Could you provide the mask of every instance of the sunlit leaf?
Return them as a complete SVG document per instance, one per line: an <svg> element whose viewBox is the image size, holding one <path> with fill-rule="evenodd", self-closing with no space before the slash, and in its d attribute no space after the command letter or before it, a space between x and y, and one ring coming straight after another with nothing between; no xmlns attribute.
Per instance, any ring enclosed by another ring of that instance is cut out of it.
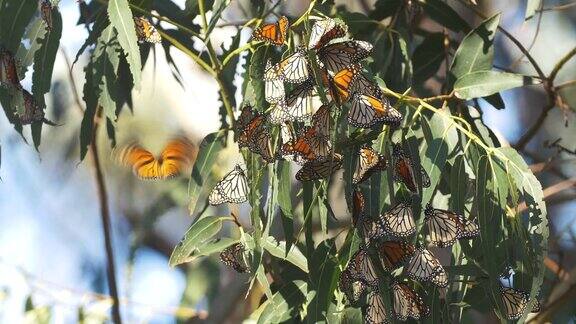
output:
<svg viewBox="0 0 576 324"><path fill-rule="evenodd" d="M118 40L125 54L130 67L135 87L139 90L141 75L141 64L140 51L138 46L136 33L132 13L129 7L127 0L110 0L108 4L108 15L111 25L118 31Z"/></svg>
<svg viewBox="0 0 576 324"><path fill-rule="evenodd" d="M308 260L308 267L310 270L310 278L309 289L317 292L309 304L307 310L307 320L313 323L325 320L326 310L332 299L333 293L336 286L336 277L339 273L336 260L333 256L335 252L335 244L333 240L327 240L319 244Z"/></svg>
<svg viewBox="0 0 576 324"><path fill-rule="evenodd" d="M542 83L539 80L531 77L513 73L493 71L480 71L467 74L457 80L454 86L454 90L457 97L463 99L470 99L482 97L494 94L501 91L528 85L532 85Z"/></svg>
<svg viewBox="0 0 576 324"><path fill-rule="evenodd" d="M304 302L307 289L307 283L301 280L297 280L287 284L278 290L266 304L259 318L257 323L280 323L295 318L295 308L299 307Z"/></svg>
<svg viewBox="0 0 576 324"><path fill-rule="evenodd" d="M222 217L207 216L199 219L193 224L190 227L180 242L175 248L170 256L169 265L172 267L190 261L190 255L202 247L215 235L219 232L222 226Z"/></svg>
<svg viewBox="0 0 576 324"><path fill-rule="evenodd" d="M287 249L285 241L277 242L275 238L269 235L267 238L261 241L262 247L272 255L277 258L287 261L293 264L304 271L304 272L308 272L308 266L306 257L302 253L297 246L292 246L287 254L286 251Z"/></svg>

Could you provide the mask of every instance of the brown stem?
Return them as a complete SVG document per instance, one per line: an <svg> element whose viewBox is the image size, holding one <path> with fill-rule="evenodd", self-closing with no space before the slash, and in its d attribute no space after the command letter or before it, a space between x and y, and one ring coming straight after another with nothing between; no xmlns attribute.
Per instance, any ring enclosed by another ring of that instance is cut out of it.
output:
<svg viewBox="0 0 576 324"><path fill-rule="evenodd" d="M116 324L121 324L120 304L115 274L115 263L112 245L110 215L108 205L108 199L106 187L99 158L96 137L99 118L97 113L94 119L94 124L91 143L89 147L89 151L92 158L93 163L98 195L104 235L105 241L105 248L107 256L107 274L110 293L113 301L112 308L112 315L113 319ZM78 108L83 112L86 110L83 107L77 91L77 87L73 76L72 69L68 56L63 48L60 48L68 68L68 75L71 85L75 102Z"/></svg>

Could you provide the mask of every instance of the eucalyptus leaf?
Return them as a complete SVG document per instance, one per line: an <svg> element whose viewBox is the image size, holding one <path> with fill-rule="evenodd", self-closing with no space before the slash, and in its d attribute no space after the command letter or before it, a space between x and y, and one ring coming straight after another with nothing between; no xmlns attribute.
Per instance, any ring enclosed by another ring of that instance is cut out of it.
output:
<svg viewBox="0 0 576 324"><path fill-rule="evenodd" d="M541 81L531 77L513 73L492 71L480 71L467 74L457 80L454 86L455 95L459 98L464 99L472 99L491 95L501 91L519 87L541 83Z"/></svg>
<svg viewBox="0 0 576 324"><path fill-rule="evenodd" d="M32 77L32 91L37 101L43 102L43 95L49 91L51 86L53 67L54 69L54 63L58 49L60 40L62 33L62 18L55 6L52 10L52 29L48 31L44 34L44 38L40 42L40 48L34 53L34 71Z"/></svg>
<svg viewBox="0 0 576 324"><path fill-rule="evenodd" d="M140 89L141 71L142 67L139 47L132 13L127 0L110 0L107 9L109 19L111 24L118 31L118 40L126 56L136 89Z"/></svg>
<svg viewBox="0 0 576 324"><path fill-rule="evenodd" d="M287 261L293 264L308 274L308 266L306 257L302 253L297 246L292 246L286 254L287 247L286 246L286 242L283 241L279 242L272 236L268 236L267 238L261 241L262 247L272 255L277 258Z"/></svg>
<svg viewBox="0 0 576 324"><path fill-rule="evenodd" d="M193 253L198 251L202 247L214 236L219 232L222 226L222 217L208 216L199 219L191 225L180 242L175 248L170 256L169 265L172 267L184 263L189 262Z"/></svg>
<svg viewBox="0 0 576 324"><path fill-rule="evenodd" d="M23 34L24 36L25 29L36 12L38 7L38 2L33 0L5 0L0 3L0 44L13 53L15 53L20 45Z"/></svg>
<svg viewBox="0 0 576 324"><path fill-rule="evenodd" d="M418 3L423 7L425 12L434 20L446 27L454 31L459 32L468 32L470 29L470 27L466 21L455 11L449 5L444 2L440 0L419 0Z"/></svg>
<svg viewBox="0 0 576 324"><path fill-rule="evenodd" d="M295 310L305 301L308 285L305 281L297 280L287 284L278 290L267 302L258 319L258 323L266 324L267 323L279 323L296 318Z"/></svg>

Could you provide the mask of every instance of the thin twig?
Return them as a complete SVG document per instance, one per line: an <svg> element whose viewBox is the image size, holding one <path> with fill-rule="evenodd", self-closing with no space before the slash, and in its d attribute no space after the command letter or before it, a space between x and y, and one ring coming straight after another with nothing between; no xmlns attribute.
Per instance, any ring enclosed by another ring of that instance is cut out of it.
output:
<svg viewBox="0 0 576 324"><path fill-rule="evenodd" d="M555 6L553 7L543 8L539 10L537 10L537 12L540 11L544 12L547 11L559 11L568 9L574 6L576 6L576 1L575 3L571 3L562 5Z"/></svg>
<svg viewBox="0 0 576 324"><path fill-rule="evenodd" d="M99 202L105 242L105 248L107 256L107 267L108 285L113 302L112 307L112 318L116 324L122 324L118 291L115 274L115 265L114 254L112 244L110 214L108 204L108 197L99 157L96 137L98 126L98 117L95 116L92 136L92 140L90 144L89 149L93 164ZM69 71L69 82L72 84L73 94L76 103L81 111L86 111L82 106L77 90L77 87L71 71L70 61L63 48L60 49L63 54Z"/></svg>

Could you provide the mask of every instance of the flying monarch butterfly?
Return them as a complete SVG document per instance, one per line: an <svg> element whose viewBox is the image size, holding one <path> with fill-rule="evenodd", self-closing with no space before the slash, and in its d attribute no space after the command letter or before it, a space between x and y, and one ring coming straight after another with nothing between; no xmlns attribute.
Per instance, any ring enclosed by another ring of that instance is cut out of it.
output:
<svg viewBox="0 0 576 324"><path fill-rule="evenodd" d="M479 228L477 222L466 220L463 216L447 210L438 209L434 209L430 203L425 207L425 218L432 244L442 248L451 246L455 243L457 239L472 238L479 234Z"/></svg>
<svg viewBox="0 0 576 324"><path fill-rule="evenodd" d="M385 233L394 237L405 238L414 234L416 230L416 226L414 220L411 208L407 202L399 202L392 208L379 216L378 221L381 225Z"/></svg>
<svg viewBox="0 0 576 324"><path fill-rule="evenodd" d="M389 319L389 315L386 309L384 301L380 295L377 291L372 291L367 297L367 303L366 312L364 317L365 323L372 324L385 324L390 323Z"/></svg>
<svg viewBox="0 0 576 324"><path fill-rule="evenodd" d="M315 128L319 135L323 136L328 139L330 135L330 105L322 105L314 114L312 117L312 124Z"/></svg>
<svg viewBox="0 0 576 324"><path fill-rule="evenodd" d="M264 41L279 46L283 45L286 39L287 31L289 27L289 22L286 16L282 16L276 23L265 24L255 29L252 34L252 39L259 41Z"/></svg>
<svg viewBox="0 0 576 324"><path fill-rule="evenodd" d="M245 273L249 271L249 270L243 255L245 250L243 245L240 243L236 243L223 250L220 254L220 259L222 263L240 273Z"/></svg>
<svg viewBox="0 0 576 324"><path fill-rule="evenodd" d="M283 118L286 120L293 120L302 121L309 120L312 115L322 104L313 84L311 81L306 81L295 88L287 95L285 101L281 107L283 110Z"/></svg>
<svg viewBox="0 0 576 324"><path fill-rule="evenodd" d="M323 160L331 156L332 154L332 146L329 140L320 135L316 128L312 127L306 127L298 137L282 145L281 152L283 156L290 155L294 155L299 156L306 161Z"/></svg>
<svg viewBox="0 0 576 324"><path fill-rule="evenodd" d="M234 169L221 179L212 190L209 196L209 203L212 205L218 205L224 203L232 203L239 204L247 201L247 195L249 190L246 176L244 170L237 164Z"/></svg>
<svg viewBox="0 0 576 324"><path fill-rule="evenodd" d="M377 244L376 248L380 257L384 270L388 271L392 271L398 268L408 261L415 251L415 246L412 244L400 241L388 241Z"/></svg>
<svg viewBox="0 0 576 324"><path fill-rule="evenodd" d="M430 309L424 302L421 296L419 295L411 288L407 284L400 282L393 282L391 286L393 294L393 302L394 316L401 321L405 321L410 317L416 320L429 315Z"/></svg>
<svg viewBox="0 0 576 324"><path fill-rule="evenodd" d="M402 119L401 113L391 106L386 98L382 97L381 99L368 95L357 93L355 93L352 98L352 106L348 115L348 122L355 127L365 128L369 128L378 123L383 123L397 127Z"/></svg>
<svg viewBox="0 0 576 324"><path fill-rule="evenodd" d="M243 110L236 124L236 133L239 134L238 138L239 148L248 147L250 151L261 155L264 160L269 163L275 160L272 152L270 140L270 135L267 128L265 126L265 117L261 114L253 110L252 106L246 106Z"/></svg>
<svg viewBox="0 0 576 324"><path fill-rule="evenodd" d="M333 173L337 170L341 168L342 164L342 156L336 153L335 152L334 156L321 160L315 160L306 162L299 171L295 175L296 179L302 182L322 179L327 178Z"/></svg>
<svg viewBox="0 0 576 324"><path fill-rule="evenodd" d="M374 267L366 250L361 247L352 257L346 268L350 271L351 277L355 280L361 280L371 287L378 287L378 279Z"/></svg>
<svg viewBox="0 0 576 324"><path fill-rule="evenodd" d="M120 151L118 156L120 164L131 167L134 174L139 178L145 180L162 179L166 179L174 177L184 172L191 167L196 149L193 144L183 138L179 138L173 140L168 143L160 155L156 157L151 153L137 144L132 144L125 147Z"/></svg>
<svg viewBox="0 0 576 324"><path fill-rule="evenodd" d="M387 166L387 162L384 156L378 153L372 148L369 146L364 146L359 149L358 155L358 160L356 164L356 168L354 172L352 181L354 185L362 182L368 179L374 172L379 171L384 171Z"/></svg>
<svg viewBox="0 0 576 324"><path fill-rule="evenodd" d="M0 84L5 84L13 86L19 89L23 87L20 84L20 79L18 75L18 70L16 60L13 54L8 50L0 47Z"/></svg>
<svg viewBox="0 0 576 324"><path fill-rule="evenodd" d="M447 287L448 283L447 274L437 258L428 250L423 247L419 247L415 252L408 264L406 270L410 279L421 281L429 281L442 288Z"/></svg>
<svg viewBox="0 0 576 324"><path fill-rule="evenodd" d="M344 24L330 18L325 19L316 21L312 27L308 45L308 49L318 49L322 47L326 44L333 39L343 37L346 35L348 27Z"/></svg>
<svg viewBox="0 0 576 324"><path fill-rule="evenodd" d="M298 84L303 82L309 79L310 73L308 59L304 50L301 48L298 49L292 54L280 62L276 64L275 68L277 69L278 73L282 76L283 80L289 83L294 83Z"/></svg>
<svg viewBox="0 0 576 324"><path fill-rule="evenodd" d="M46 24L48 31L52 30L52 4L50 0L43 0L41 3L40 8L41 16L43 20Z"/></svg>
<svg viewBox="0 0 576 324"><path fill-rule="evenodd" d="M347 41L330 44L320 49L317 54L320 61L328 71L334 73L342 70L357 63L370 55L373 47L370 43L363 41L358 41L354 40L352 41Z"/></svg>
<svg viewBox="0 0 576 324"><path fill-rule="evenodd" d="M162 39L160 34L155 27L151 24L149 20L142 16L137 17L133 17L138 38L138 42L160 43Z"/></svg>
<svg viewBox="0 0 576 324"><path fill-rule="evenodd" d="M500 295L502 303L506 312L505 315L508 320L516 320L520 318L523 314L529 302L529 296L527 293L513 288L501 286L500 289ZM540 302L536 300L536 301L530 312L539 312L541 308Z"/></svg>
<svg viewBox="0 0 576 324"><path fill-rule="evenodd" d="M416 178L415 168L418 170L421 177L422 187L429 187L431 183L428 175L420 166L416 166L412 160L403 150L400 145L396 144L393 146L394 168L394 176L397 181L400 181L405 184L408 189L413 192L418 192Z"/></svg>
<svg viewBox="0 0 576 324"><path fill-rule="evenodd" d="M278 72L278 66L272 66L271 62L268 60L265 69L264 77L265 91L265 100L270 103L277 103L285 98L285 92L283 79L282 75Z"/></svg>
<svg viewBox="0 0 576 324"><path fill-rule="evenodd" d="M345 294L347 298L350 303L355 303L359 301L359 300L366 290L366 284L361 280L354 280L349 270L350 269L346 269L341 272L338 283L339 289Z"/></svg>

